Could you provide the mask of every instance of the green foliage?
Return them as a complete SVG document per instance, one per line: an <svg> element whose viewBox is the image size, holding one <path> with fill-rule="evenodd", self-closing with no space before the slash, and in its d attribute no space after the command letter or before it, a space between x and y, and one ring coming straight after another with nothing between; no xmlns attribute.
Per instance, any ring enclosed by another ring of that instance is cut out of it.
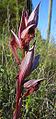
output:
<svg viewBox="0 0 56 119"><path fill-rule="evenodd" d="M0 34L2 31L4 26L4 28L6 28L8 23L8 16L9 18L9 24L10 30L12 27L16 28L17 17L16 19L17 15L16 17L17 11L18 8L19 13L18 11L18 26L19 24L22 10L24 6L25 1L21 0L22 1L19 0L18 5L18 7L17 7L16 0L11 1L13 0L3 0L1 1L0 2ZM9 14L8 12L9 9Z"/></svg>
<svg viewBox="0 0 56 119"><path fill-rule="evenodd" d="M8 37L6 38L1 40L0 38L0 43L1 41L0 50L1 51L0 54L0 64L1 62L0 67L0 90L1 88L0 95L0 110L2 110L1 114L1 118L8 119L10 119L12 116L13 107L15 99L15 82L16 80L15 79L17 70L16 72L16 64L14 68L14 64L15 64L12 58L12 54L9 48L9 44L8 46L9 42L8 44L9 40L8 42Z"/></svg>

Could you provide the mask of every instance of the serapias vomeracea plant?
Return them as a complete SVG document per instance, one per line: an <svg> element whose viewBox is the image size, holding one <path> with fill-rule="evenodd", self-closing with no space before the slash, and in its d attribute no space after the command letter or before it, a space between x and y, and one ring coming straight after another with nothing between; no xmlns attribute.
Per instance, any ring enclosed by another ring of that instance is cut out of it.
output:
<svg viewBox="0 0 56 119"><path fill-rule="evenodd" d="M39 87L40 82L44 80L43 79L37 80L34 79L32 80L27 81L27 76L29 76L33 70L37 68L39 62L40 56L41 55L38 55L34 57L34 55L35 41L34 43L32 47L33 48L29 48L29 44L32 39L34 38L35 34L35 30L37 26L38 22L39 9L40 3L39 3L35 9L34 9L30 15L31 16L28 16L28 12L25 10L23 10L22 15L21 21L18 33L18 37L11 29L12 35L11 41L10 43L14 57L15 57L17 63L21 65L19 65L19 70L16 80L16 106L15 110L13 114L13 119L17 119L21 116L20 113L22 105L22 99L27 96L29 95L38 89ZM22 52L22 56L23 55L22 61L20 61L20 59L18 57L17 51L16 53L17 48L20 48ZM22 88L22 87L26 89L26 92L23 93Z"/></svg>

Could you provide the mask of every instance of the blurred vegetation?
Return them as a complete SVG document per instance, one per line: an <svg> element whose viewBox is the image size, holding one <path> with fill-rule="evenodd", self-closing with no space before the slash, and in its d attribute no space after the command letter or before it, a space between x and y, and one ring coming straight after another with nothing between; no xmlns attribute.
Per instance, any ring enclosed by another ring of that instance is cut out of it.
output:
<svg viewBox="0 0 56 119"><path fill-rule="evenodd" d="M39 30L37 30L35 35L36 43L35 54L40 54L40 60L39 65L36 70L32 72L32 74L27 78L30 79L34 79L45 78L46 80L41 83L39 90L26 98L23 99L22 110L22 119L56 119L56 47L54 43L52 42L49 43L47 47L46 41L42 39L41 34ZM18 71L18 67L12 54L12 52L9 46L9 42L10 30L11 28L15 29L17 28L16 21L16 12L17 14L16 7L16 0L13 1L9 0L0 0L0 27L0 47L0 119L12 119L14 108L15 110L15 96L16 80L16 76ZM23 0L18 0L20 1L18 5L19 5L18 9L19 17L18 19L20 23L20 20L21 14L25 0L23 3ZM10 15L7 16L7 6L9 3L9 11ZM8 23L9 25L9 35L8 32ZM8 21L8 16L10 16L10 18ZM19 56L21 57L20 53ZM9 20L9 24L8 22Z"/></svg>
<svg viewBox="0 0 56 119"><path fill-rule="evenodd" d="M13 28L11 27L16 28L17 20L18 20L18 24L19 24L22 11L23 8L25 3L25 0L24 1L22 0L12 0L14 1L10 0L0 0L0 32L2 32L4 26L5 28L6 26L11 28L9 28L9 29ZM18 5L17 3L18 1ZM18 18L17 17L18 14ZM9 26L8 25L9 22Z"/></svg>

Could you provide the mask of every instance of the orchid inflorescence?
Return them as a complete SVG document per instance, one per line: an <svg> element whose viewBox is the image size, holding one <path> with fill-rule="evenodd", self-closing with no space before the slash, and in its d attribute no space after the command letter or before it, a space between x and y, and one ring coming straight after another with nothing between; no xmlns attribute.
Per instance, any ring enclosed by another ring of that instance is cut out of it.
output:
<svg viewBox="0 0 56 119"><path fill-rule="evenodd" d="M35 42L34 43L32 47L33 48L29 48L30 41L34 38L35 34L35 30L37 26L38 22L39 8L40 4L40 2L28 17L28 12L27 10L23 10L22 15L21 22L19 27L18 36L11 30L12 34L11 42L10 43L12 51L17 63L19 66L19 70L16 80L16 109L13 115L13 119L18 119L20 116L20 112L22 105L22 99L27 96L31 94L32 92L36 91L39 87L40 82L44 80L43 79L35 80L35 79L27 81L27 80L24 79L28 77L26 76L29 76L33 70L37 68L39 61L40 55L36 55L34 58L34 54ZM20 49L22 52L22 61L20 61L20 58L19 60L16 50L17 52L17 48L21 48ZM26 92L22 93L22 87L26 88L25 89L25 91Z"/></svg>

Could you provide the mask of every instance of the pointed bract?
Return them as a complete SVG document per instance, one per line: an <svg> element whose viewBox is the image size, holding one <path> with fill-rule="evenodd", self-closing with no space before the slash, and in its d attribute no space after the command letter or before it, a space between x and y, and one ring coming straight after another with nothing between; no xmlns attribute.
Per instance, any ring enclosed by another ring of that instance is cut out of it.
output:
<svg viewBox="0 0 56 119"><path fill-rule="evenodd" d="M16 42L19 48L21 48L21 44L20 40L15 33L11 30L12 33L15 38L15 42Z"/></svg>
<svg viewBox="0 0 56 119"><path fill-rule="evenodd" d="M39 63L40 55L36 55L38 56L34 56L36 57L34 58L31 70L31 72L36 69Z"/></svg>
<svg viewBox="0 0 56 119"><path fill-rule="evenodd" d="M30 24L35 24L34 28L35 27L36 29L38 22L39 10L39 8L41 1L35 8L30 15L28 21L27 26L32 25Z"/></svg>
<svg viewBox="0 0 56 119"><path fill-rule="evenodd" d="M34 79L30 80L25 83L24 84L24 88L28 89L29 88L36 85L38 83L44 80L44 78L40 79L36 79L38 80Z"/></svg>
<svg viewBox="0 0 56 119"><path fill-rule="evenodd" d="M22 13L21 21L20 24L18 34L19 39L21 39L21 35L22 31L26 28L28 18L28 14L27 11L23 10Z"/></svg>
<svg viewBox="0 0 56 119"><path fill-rule="evenodd" d="M23 59L20 66L19 75L19 84L22 84L24 79L30 74L31 69L33 60L34 52L34 45L27 53Z"/></svg>

